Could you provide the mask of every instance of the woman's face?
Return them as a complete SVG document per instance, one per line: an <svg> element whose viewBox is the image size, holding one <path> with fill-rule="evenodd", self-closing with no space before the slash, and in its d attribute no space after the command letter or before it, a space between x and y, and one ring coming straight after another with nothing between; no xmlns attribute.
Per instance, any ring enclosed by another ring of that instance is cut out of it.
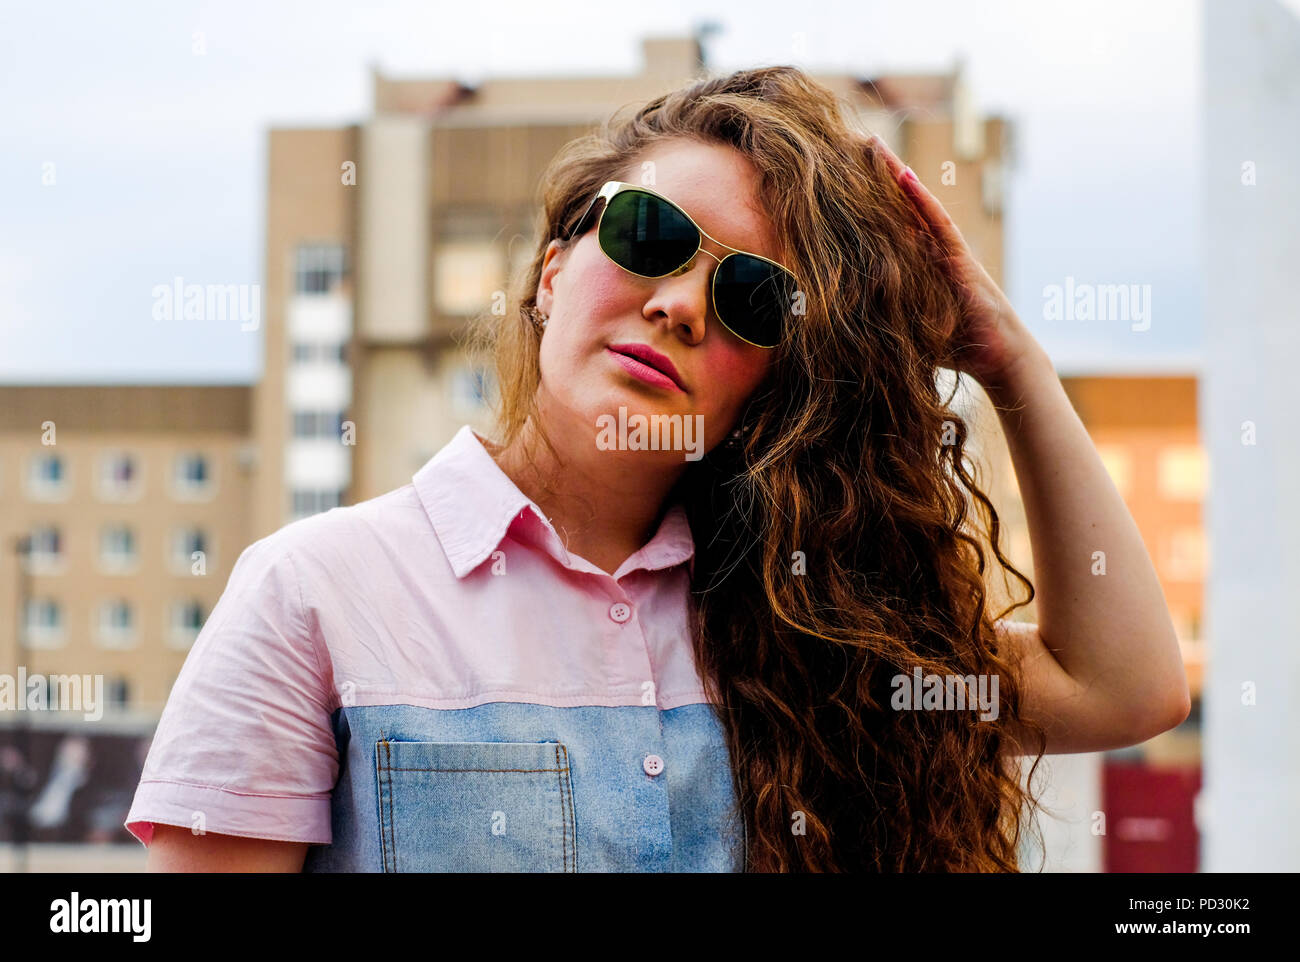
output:
<svg viewBox="0 0 1300 962"><path fill-rule="evenodd" d="M608 414L618 424L620 406L628 415L682 415L703 430L703 439L694 441L700 455L717 445L737 424L747 400L767 373L773 352L741 341L717 320L709 293L718 260L700 252L684 273L656 279L638 277L613 264L599 248L595 230L589 225L587 232L565 251L554 241L547 250L537 292L537 307L550 317L540 346L541 404L550 425L558 416L567 431L598 433L598 418ZM757 174L748 159L731 147L677 140L658 145L639 158L635 171L612 177L647 186L678 204L707 234L732 247L781 261L773 226L757 207ZM669 358L681 387L636 376L636 365L610 346L644 345ZM682 461L681 451L643 451L640 456ZM706 238L703 249L722 257L727 252ZM642 180L642 171L652 172L654 178Z"/></svg>

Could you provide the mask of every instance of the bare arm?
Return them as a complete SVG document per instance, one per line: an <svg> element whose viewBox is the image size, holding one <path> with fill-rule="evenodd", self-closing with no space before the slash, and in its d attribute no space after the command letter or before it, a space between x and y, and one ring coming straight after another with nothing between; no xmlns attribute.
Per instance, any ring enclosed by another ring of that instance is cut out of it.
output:
<svg viewBox="0 0 1300 962"><path fill-rule="evenodd" d="M228 872L301 872L309 843L278 841L210 833L196 836L187 828L156 823L155 832L148 848L146 871L174 873L185 872L217 873Z"/></svg>
<svg viewBox="0 0 1300 962"><path fill-rule="evenodd" d="M1024 714L1046 728L1048 753L1099 751L1138 743L1180 724L1190 712L1190 698L1178 642L1160 583L1137 527L1059 381L1049 358L1035 343L999 382L985 386L1000 416L1012 456L1029 527L1040 624L1004 626L1025 676ZM1032 750L1033 746L1021 743L1016 751Z"/></svg>
<svg viewBox="0 0 1300 962"><path fill-rule="evenodd" d="M1166 717L1153 715L1150 708L1139 703L1121 703L1113 712L1098 710L1096 699L1090 699L1086 689L1064 670L1034 624L1007 622L999 626L1009 638L1015 660L1020 663L1023 674L1023 715L1043 726L1046 738L1045 753L1058 754L1103 751L1139 743L1177 726L1187 717L1191 707L1188 702ZM1004 754L1031 755L1038 753L1038 742L1020 726L1012 725Z"/></svg>
<svg viewBox="0 0 1300 962"><path fill-rule="evenodd" d="M952 283L961 303L961 316L952 335L956 367L979 381L997 408L1009 445L1028 522L1041 624L1008 629L1011 654L1024 672L1023 715L1046 729L1048 753L1095 751L1138 743L1179 724L1190 712L1190 699L1179 646L1161 586L1134 521L1062 387L1049 356L1019 318L1003 291L980 265L943 205L877 137L866 146L885 158L931 240L937 275ZM1014 732L1015 749L1026 747L1022 732Z"/></svg>

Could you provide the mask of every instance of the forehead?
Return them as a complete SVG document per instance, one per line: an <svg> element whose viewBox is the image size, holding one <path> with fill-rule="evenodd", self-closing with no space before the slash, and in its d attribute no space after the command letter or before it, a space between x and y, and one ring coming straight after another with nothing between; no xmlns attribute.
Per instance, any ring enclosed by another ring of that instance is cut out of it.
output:
<svg viewBox="0 0 1300 962"><path fill-rule="evenodd" d="M708 234L722 244L780 261L781 257L774 226L760 205L758 194L758 174L747 157L730 146L674 139L657 144L643 152L621 178L630 183L646 186L675 202Z"/></svg>

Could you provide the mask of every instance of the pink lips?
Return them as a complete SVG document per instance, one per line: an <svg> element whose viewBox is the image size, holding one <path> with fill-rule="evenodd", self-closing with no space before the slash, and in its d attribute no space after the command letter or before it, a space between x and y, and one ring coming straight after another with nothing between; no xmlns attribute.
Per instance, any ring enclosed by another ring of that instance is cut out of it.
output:
<svg viewBox="0 0 1300 962"><path fill-rule="evenodd" d="M685 392L679 373L668 357L644 344L634 343L608 345L607 349L627 371L645 382L668 388Z"/></svg>

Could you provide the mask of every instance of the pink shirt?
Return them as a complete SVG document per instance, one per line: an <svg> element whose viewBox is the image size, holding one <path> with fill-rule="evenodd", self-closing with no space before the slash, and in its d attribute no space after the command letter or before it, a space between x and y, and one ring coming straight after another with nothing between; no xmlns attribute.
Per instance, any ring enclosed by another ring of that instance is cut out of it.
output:
<svg viewBox="0 0 1300 962"><path fill-rule="evenodd" d="M537 506L502 472L467 425L406 484L379 497L292 523L247 547L190 652L162 714L125 826L147 846L157 822L225 834L329 844L344 830L359 852L369 851L374 790L370 781L356 783L346 811L330 804L349 745L373 723L378 738L390 738L398 711L418 744L556 741L568 745L580 856L615 867L669 866L672 837L701 836L699 811L721 812L730 802L726 757L710 717L690 646L688 607L694 547L684 510L673 504L651 540L610 575L570 551ZM374 740L358 746L352 778L374 780ZM673 710L689 711L691 734L673 743ZM644 799L645 810L620 812L614 793ZM615 852L618 838L648 832L624 857Z"/></svg>

